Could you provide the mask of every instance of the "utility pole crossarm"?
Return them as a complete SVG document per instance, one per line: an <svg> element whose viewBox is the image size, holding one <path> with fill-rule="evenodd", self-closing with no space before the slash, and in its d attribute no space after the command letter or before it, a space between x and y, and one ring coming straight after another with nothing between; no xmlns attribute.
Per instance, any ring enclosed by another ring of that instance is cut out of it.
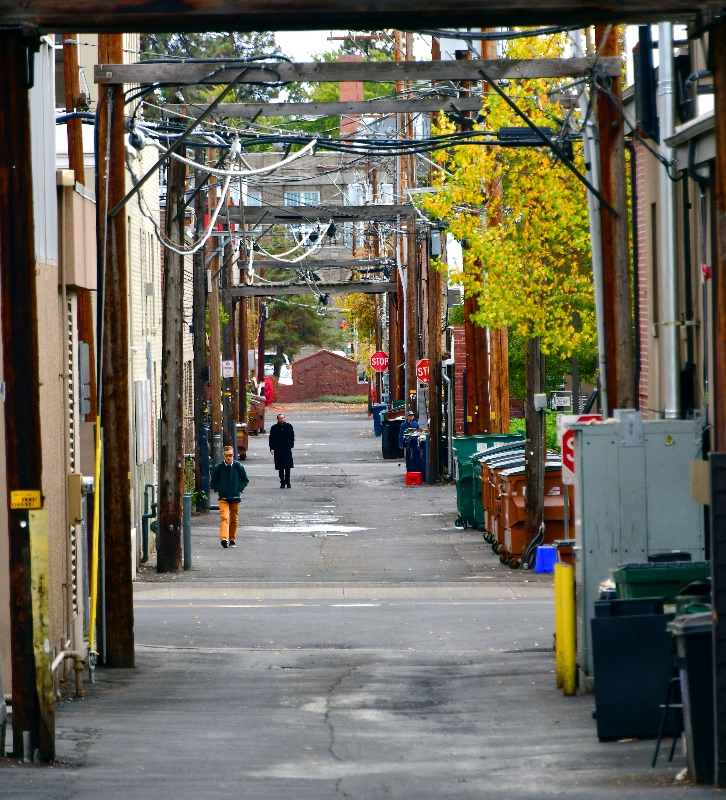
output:
<svg viewBox="0 0 726 800"><path fill-rule="evenodd" d="M230 64L222 61L187 62L173 63L145 62L133 64L100 64L95 66L94 79L96 84L112 85L137 83L143 85L157 84L164 85L221 84L230 82L244 72L239 83L343 82L444 81L480 81L479 69L483 69L494 79L572 78L581 76L596 65L603 74L612 77L621 76L623 63L617 58L587 58L554 58L439 61L341 62L302 63L278 62Z"/></svg>
<svg viewBox="0 0 726 800"><path fill-rule="evenodd" d="M215 116L249 119L262 117L368 115L404 113L432 113L454 111L453 102L459 111L477 111L481 109L482 100L479 96L462 98L450 96L443 96L439 98L321 102L277 103L240 103L220 104L215 111ZM163 109L172 116L176 114L186 117L199 115L206 109L206 105L192 105L168 104Z"/></svg>
<svg viewBox="0 0 726 800"><path fill-rule="evenodd" d="M286 206L282 207L244 206L245 222L249 225L258 225L264 216L267 223L298 223L318 220L386 222L396 222L398 217L411 217L417 215L414 205L372 205L364 206ZM230 222L242 224L242 212L240 207L230 207Z"/></svg>
<svg viewBox="0 0 726 800"><path fill-rule="evenodd" d="M231 290L232 298L249 297L260 297L309 294L313 292L310 284L278 284L264 283L262 284L245 284L234 286ZM394 293L398 290L396 282L380 281L374 282L351 281L336 283L320 283L314 284L315 289L322 294L368 293L369 294Z"/></svg>

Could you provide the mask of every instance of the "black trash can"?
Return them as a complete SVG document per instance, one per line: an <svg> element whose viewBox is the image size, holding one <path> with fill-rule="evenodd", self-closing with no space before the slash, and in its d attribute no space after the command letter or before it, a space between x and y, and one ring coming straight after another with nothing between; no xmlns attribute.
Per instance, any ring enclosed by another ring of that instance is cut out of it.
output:
<svg viewBox="0 0 726 800"><path fill-rule="evenodd" d="M665 701L669 685L673 675L673 639L666 629L668 618L663 612L663 598L637 598L601 601L595 602L595 616L591 621L595 690L597 733L600 741L610 741L622 738L645 738L657 736L663 712L660 706ZM674 732L674 722L671 714L664 734L670 737Z"/></svg>
<svg viewBox="0 0 726 800"><path fill-rule="evenodd" d="M404 457L404 450L399 445L399 434L400 428L403 422L403 418L390 419L382 420L381 428L382 438L382 454L384 459L399 459Z"/></svg>
<svg viewBox="0 0 726 800"><path fill-rule="evenodd" d="M709 612L678 616L668 626L668 630L675 635L679 660L685 734L689 777L696 783L713 784L715 779L714 722L713 665L713 613Z"/></svg>

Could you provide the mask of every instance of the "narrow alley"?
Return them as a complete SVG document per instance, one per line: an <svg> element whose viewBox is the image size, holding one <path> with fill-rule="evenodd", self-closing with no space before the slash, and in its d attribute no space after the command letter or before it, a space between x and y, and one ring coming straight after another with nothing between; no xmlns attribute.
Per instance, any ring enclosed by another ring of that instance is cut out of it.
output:
<svg viewBox="0 0 726 800"><path fill-rule="evenodd" d="M592 717L593 695L565 698L554 687L552 576L504 568L477 531L455 528L455 487L405 487L402 462L382 460L369 415L360 407L290 406L285 411L297 434L291 490L280 490L265 436L252 437L245 466L251 481L243 496L236 550L220 548L217 511L193 519L193 569L177 575L158 575L150 562L134 585L136 669L111 671L100 666L85 699L57 704L57 763L50 767L15 765L0 772L0 797L32 799L111 797L117 800L244 797L250 800L485 797L489 800L564 796L626 800L665 793L702 797L713 788L677 785L673 778L686 765L680 744L670 765L665 752L651 771L654 741L598 742Z"/></svg>

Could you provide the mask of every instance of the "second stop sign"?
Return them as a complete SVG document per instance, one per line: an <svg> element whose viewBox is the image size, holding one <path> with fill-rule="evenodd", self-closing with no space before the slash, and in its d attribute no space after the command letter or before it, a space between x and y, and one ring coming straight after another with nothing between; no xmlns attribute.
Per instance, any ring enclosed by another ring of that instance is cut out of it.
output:
<svg viewBox="0 0 726 800"><path fill-rule="evenodd" d="M423 383L429 383L429 359L422 359L417 362L416 367L416 375L418 380Z"/></svg>

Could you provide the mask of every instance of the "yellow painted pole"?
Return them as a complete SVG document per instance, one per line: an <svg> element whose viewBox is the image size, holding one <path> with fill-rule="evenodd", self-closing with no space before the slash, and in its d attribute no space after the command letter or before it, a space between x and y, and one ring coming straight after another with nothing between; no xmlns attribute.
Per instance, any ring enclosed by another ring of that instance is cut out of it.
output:
<svg viewBox="0 0 726 800"><path fill-rule="evenodd" d="M562 675L564 694L568 696L576 695L576 619L575 596L574 567L562 563L560 582L561 610L561 643L558 636L558 646L561 645L562 659Z"/></svg>
<svg viewBox="0 0 726 800"><path fill-rule="evenodd" d="M554 567L554 595L555 617L555 643L556 665L556 684L558 689L563 688L562 651L562 624L561 601L561 577L563 564L557 562Z"/></svg>
<svg viewBox="0 0 726 800"><path fill-rule="evenodd" d="M91 574L91 591L89 641L89 649L90 653L96 654L95 627L97 612L98 579L99 561L100 503L101 441L100 417L96 416L95 457L94 500L92 542L92 550L93 556Z"/></svg>

